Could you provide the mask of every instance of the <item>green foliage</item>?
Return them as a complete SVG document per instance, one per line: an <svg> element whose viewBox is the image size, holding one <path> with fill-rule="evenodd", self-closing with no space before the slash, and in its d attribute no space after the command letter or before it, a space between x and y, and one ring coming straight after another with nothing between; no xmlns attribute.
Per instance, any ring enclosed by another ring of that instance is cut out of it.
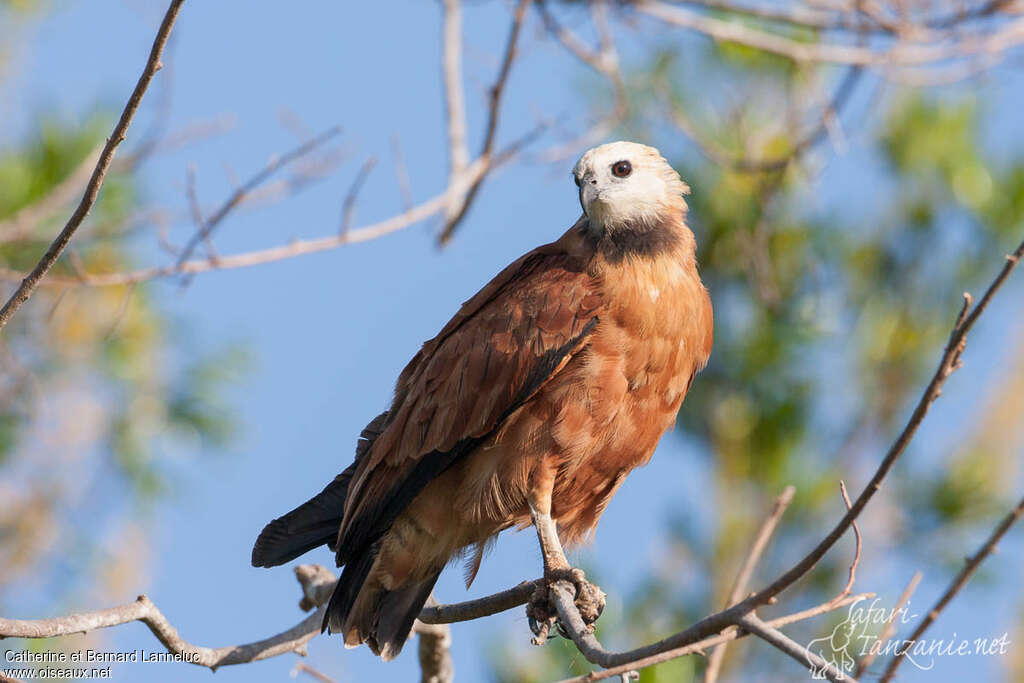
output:
<svg viewBox="0 0 1024 683"><path fill-rule="evenodd" d="M245 363L241 349L199 350L187 348L168 331L175 327L145 285L126 287L53 287L44 285L5 331L0 381L0 478L17 487L17 494L0 509L0 536L6 539L0 554L0 601L6 585L29 571L45 577L51 571L49 559L78 524L101 526L116 517L119 502L149 508L181 475L180 455L224 446L234 433L231 412L220 398L225 386L236 380ZM0 153L0 221L14 216L22 208L43 206L101 142L109 127L109 116L93 115L82 126L47 119L15 147ZM101 196L70 250L54 269L56 276L74 276L72 254L90 272L128 270L134 265L127 222L138 206L138 194L133 177L116 171L108 176ZM27 232L0 240L0 267L23 271L33 265L77 200L70 196ZM104 505L92 510L71 512L66 502L79 496L83 474L103 491ZM89 559L97 556L91 540L75 537L80 550L63 564L74 564L79 574L90 571Z"/></svg>

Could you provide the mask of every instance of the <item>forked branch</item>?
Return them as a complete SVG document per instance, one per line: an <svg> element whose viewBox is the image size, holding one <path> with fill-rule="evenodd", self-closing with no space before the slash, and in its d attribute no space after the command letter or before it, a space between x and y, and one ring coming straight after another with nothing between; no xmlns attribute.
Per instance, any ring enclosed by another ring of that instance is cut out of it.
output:
<svg viewBox="0 0 1024 683"><path fill-rule="evenodd" d="M32 270L22 281L0 311L0 331L4 328L16 312L29 298L65 249L79 227L94 205L114 157L117 148L126 137L126 133L155 74L161 67L161 57L181 6L184 0L172 0L162 20L143 71L123 110L119 120L101 151L81 201L64 227Z"/></svg>

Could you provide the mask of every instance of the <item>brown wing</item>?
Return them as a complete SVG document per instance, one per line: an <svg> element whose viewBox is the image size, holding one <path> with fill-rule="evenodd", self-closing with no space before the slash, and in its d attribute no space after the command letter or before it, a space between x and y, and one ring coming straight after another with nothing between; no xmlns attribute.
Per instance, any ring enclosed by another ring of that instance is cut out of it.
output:
<svg viewBox="0 0 1024 683"><path fill-rule="evenodd" d="M346 504L337 546L339 556L352 557L380 537L400 513L432 479L495 432L509 415L519 408L586 343L586 338L596 325L602 302L596 285L579 260L556 243L536 250L516 261L464 305L438 336L427 342L401 374L387 422L356 471Z"/></svg>

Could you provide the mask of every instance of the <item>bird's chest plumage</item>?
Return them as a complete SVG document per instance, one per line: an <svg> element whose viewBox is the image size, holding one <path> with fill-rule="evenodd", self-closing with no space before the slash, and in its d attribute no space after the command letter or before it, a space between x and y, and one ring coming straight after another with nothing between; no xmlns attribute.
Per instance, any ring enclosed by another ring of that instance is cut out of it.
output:
<svg viewBox="0 0 1024 683"><path fill-rule="evenodd" d="M667 258L625 264L603 275L603 292L606 304L587 350L574 359L545 398L553 415L552 434L561 463L554 499L555 512L569 537L585 534L595 523L608 499L630 470L647 462L663 433L674 423L677 412L695 372L706 363L710 344L710 307L693 263Z"/></svg>

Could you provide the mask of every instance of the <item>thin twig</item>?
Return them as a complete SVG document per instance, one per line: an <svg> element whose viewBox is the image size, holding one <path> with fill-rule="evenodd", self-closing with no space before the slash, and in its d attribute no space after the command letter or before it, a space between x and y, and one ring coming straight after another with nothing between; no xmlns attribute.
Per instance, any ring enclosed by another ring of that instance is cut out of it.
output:
<svg viewBox="0 0 1024 683"><path fill-rule="evenodd" d="M787 486L776 499L771 511L762 524L746 557L732 585L725 607L729 607L741 600L745 593L754 570L783 514L790 504L795 493L794 486ZM714 683L718 677L728 643L723 643L714 648L709 657L704 677L705 683Z"/></svg>
<svg viewBox="0 0 1024 683"><path fill-rule="evenodd" d="M833 664L826 661L806 647L794 641L780 631L765 623L754 614L750 612L739 620L738 625L744 629L764 640L789 656L817 675L823 676L834 683L857 682L850 675L840 670Z"/></svg>
<svg viewBox="0 0 1024 683"><path fill-rule="evenodd" d="M413 630L418 636L418 656L420 664L421 678L421 683L451 683L454 679L454 666L451 654L452 639L450 626L446 624L428 624L416 619ZM426 603L426 607L438 607L432 593Z"/></svg>
<svg viewBox="0 0 1024 683"><path fill-rule="evenodd" d="M895 631L895 618L908 602L922 579L923 575L920 571L916 571L893 608L889 613L883 628L872 645L858 663L854 673L855 678L860 678L877 657L877 649L880 644L888 641Z"/></svg>
<svg viewBox="0 0 1024 683"><path fill-rule="evenodd" d="M335 126L280 156L273 159L235 190L216 211L211 214L200 226L182 250L175 265L179 268L188 261L198 244L207 241L215 229L233 209L246 199L249 194L281 168L308 154L327 141L340 133L341 127Z"/></svg>
<svg viewBox="0 0 1024 683"><path fill-rule="evenodd" d="M42 620L15 620L0 618L0 638L12 637L27 638L49 638L87 632L136 621L142 621L169 652L180 655L182 661L215 670L220 667L257 661L294 651L319 634L323 618L323 607L319 607L316 611L294 627L269 638L247 644L213 648L193 645L184 640L163 613L143 594L132 603L100 611ZM325 603L331 594L326 589L333 590L333 573L323 572L296 573L306 595L316 594L317 606Z"/></svg>
<svg viewBox="0 0 1024 683"><path fill-rule="evenodd" d="M750 634L734 626L724 628L720 633L675 649L669 649L647 657L631 661L624 664L588 673L581 676L561 681L558 683L582 683L616 677L633 670L639 670L681 657L693 654L702 654L708 648L744 637ZM825 603L804 611L769 620L765 623L771 627L778 628L835 610L865 599L871 599L876 596L872 593L865 593L847 597L838 604Z"/></svg>
<svg viewBox="0 0 1024 683"><path fill-rule="evenodd" d="M350 230L352 221L354 214L355 204L359 193L370 173L377 163L375 157L369 157L360 168L347 193L343 202L340 234L344 235Z"/></svg>
<svg viewBox="0 0 1024 683"><path fill-rule="evenodd" d="M873 476L845 515L825 538L797 564L767 587L744 601L756 606L766 604L813 568L824 555L850 527L873 496L879 490L884 479L912 440L933 403L941 394L942 387L953 372L960 367L967 334L988 306L992 298L1005 282L1024 254L1024 241L1006 258L1006 262L989 286L979 302L971 309L971 296L965 293L963 307L958 315L936 370L921 396L905 426L886 454Z"/></svg>
<svg viewBox="0 0 1024 683"><path fill-rule="evenodd" d="M845 597L851 593L856 580L856 571L861 558L862 546L862 539L860 530L856 520L853 520L852 525L855 537L855 554L848 571L848 581L838 597ZM852 506L844 481L840 480L840 491L848 512Z"/></svg>
<svg viewBox="0 0 1024 683"><path fill-rule="evenodd" d="M321 683L336 683L336 681L322 672L304 662L300 661L295 664L293 671L293 677L298 675L300 673L304 673L313 678Z"/></svg>
<svg viewBox="0 0 1024 683"><path fill-rule="evenodd" d="M402 207L404 211L408 211L413 207L413 202L410 179L404 160L399 139L397 134L393 134L391 138L393 156L397 181L400 195L402 200Z"/></svg>
<svg viewBox="0 0 1024 683"><path fill-rule="evenodd" d="M996 546L1012 526L1024 516L1024 497L1017 504L1001 521L974 555L966 559L965 565L953 580L946 590L914 631L905 642L906 646L896 653L879 679L880 683L885 683L893 678L897 669L904 659L906 654L938 617L942 611L964 587L984 560L995 551Z"/></svg>
<svg viewBox="0 0 1024 683"><path fill-rule="evenodd" d="M600 141L629 116L629 102L616 48L607 15L607 2L603 0L591 4L592 21L599 38L598 50L592 49L574 33L559 23L551 13L543 0L539 0L535 3L546 30L572 54L584 64L609 81L611 86L615 104L612 111L602 116L591 127L567 142L545 152L541 158L546 162L560 160Z"/></svg>
<svg viewBox="0 0 1024 683"><path fill-rule="evenodd" d="M770 173L783 171L807 151L827 137L829 126L850 99L864 72L860 67L852 67L846 72L826 106L822 108L814 125L794 142L788 151L780 156L764 159L753 159L733 154L711 139L702 134L695 123L690 119L681 105L672 101L667 85L663 80L659 87L668 102L668 114L674 125L694 142L701 154L719 166L743 173Z"/></svg>
<svg viewBox="0 0 1024 683"><path fill-rule="evenodd" d="M121 285L184 274L195 274L218 270L244 268L329 250L352 244L373 240L414 225L442 211L452 195L466 192L466 187L449 186L439 194L400 214L350 231L344 235L334 233L324 237L306 240L294 240L290 243L263 249L212 258L189 260L180 265L154 266L126 272L100 273L78 272L75 277L49 277L44 284L63 287L70 286L84 286L101 287ZM488 158L479 158L472 163L464 178L471 181L490 172L509 161L538 136L544 128L538 127L510 144L500 152ZM0 266L0 280L17 281L26 276L23 273Z"/></svg>
<svg viewBox="0 0 1024 683"><path fill-rule="evenodd" d="M900 40L890 47L882 49L835 43L819 43L802 42L736 22L698 13L684 7L655 0L643 0L634 4L638 11L670 25L704 34L716 40L737 43L803 63L833 63L887 69L935 64L945 61L980 54L1003 52L1024 42L1024 20L1013 20L999 30L975 37L963 37L951 42L915 42Z"/></svg>
<svg viewBox="0 0 1024 683"><path fill-rule="evenodd" d="M444 84L450 169L449 176L452 182L458 182L469 163L465 98L462 74L462 13L461 0L443 0L442 67ZM454 200L445 210L445 221L449 221L458 214L460 205Z"/></svg>
<svg viewBox="0 0 1024 683"><path fill-rule="evenodd" d="M154 74L161 68L161 56L176 19L183 0L171 0L157 33L144 69L111 135L104 146L79 204L66 224L28 276L24 279L0 311L0 331L4 328L18 309L25 303L60 256L83 221L90 211L96 200L117 148L123 140Z"/></svg>
<svg viewBox="0 0 1024 683"><path fill-rule="evenodd" d="M489 160L493 151L499 120L501 99L516 55L516 49L526 9L531 0L520 0L514 12L503 60L496 80L489 93L489 112L482 150L477 160ZM468 183L468 188L463 196L458 210L447 220L437 242L442 245L448 243L467 212L486 176L480 174L476 179ZM460 179L452 179L457 183Z"/></svg>

